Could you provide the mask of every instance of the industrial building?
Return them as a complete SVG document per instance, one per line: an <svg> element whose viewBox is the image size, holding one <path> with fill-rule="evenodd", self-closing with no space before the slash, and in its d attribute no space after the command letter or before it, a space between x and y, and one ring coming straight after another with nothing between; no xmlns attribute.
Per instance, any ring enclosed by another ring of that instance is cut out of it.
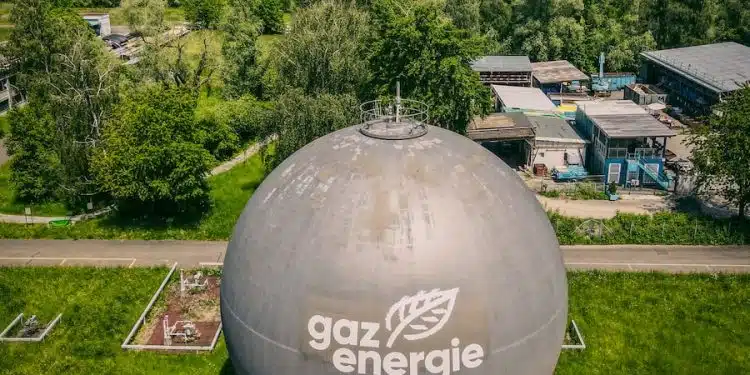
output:
<svg viewBox="0 0 750 375"><path fill-rule="evenodd" d="M467 136L471 139L481 143L513 167L528 166L543 164L547 170L571 164L585 165L586 145L590 142L585 139L564 119L557 117L527 115L520 112L494 113L482 119L478 118L470 124L467 130Z"/></svg>
<svg viewBox="0 0 750 375"><path fill-rule="evenodd" d="M494 84L501 85L532 87L532 73L531 62L527 56L486 56L471 62L471 68L480 74L480 79L484 85L492 85Z"/></svg>
<svg viewBox="0 0 750 375"><path fill-rule="evenodd" d="M714 44L641 53L643 60L640 74L642 82L654 84L661 88L668 93L668 104L679 107L687 114L696 115L704 115L710 113L712 106L721 101L723 97L740 88L746 83L750 81L750 47L732 42Z"/></svg>
<svg viewBox="0 0 750 375"><path fill-rule="evenodd" d="M577 103L576 127L591 144L586 157L586 165L592 175L604 175L604 182L630 186L649 186L669 189L671 181L664 172L664 162L667 139L676 135L674 131L657 120L637 104L629 100L609 100L605 101L582 101Z"/></svg>
<svg viewBox="0 0 750 375"><path fill-rule="evenodd" d="M585 84L589 81L589 77L569 62L565 60L559 60L555 61L537 62L531 64L534 86L539 88L546 94L568 92L578 92L586 90Z"/></svg>
<svg viewBox="0 0 750 375"><path fill-rule="evenodd" d="M491 85L496 112L513 112L536 113L559 113L558 109L555 105L540 89L532 87L525 87L498 85Z"/></svg>

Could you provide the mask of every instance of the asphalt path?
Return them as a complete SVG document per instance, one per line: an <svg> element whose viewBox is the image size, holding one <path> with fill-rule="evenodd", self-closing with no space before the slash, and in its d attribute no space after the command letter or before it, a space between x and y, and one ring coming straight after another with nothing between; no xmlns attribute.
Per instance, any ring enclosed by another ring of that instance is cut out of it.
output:
<svg viewBox="0 0 750 375"><path fill-rule="evenodd" d="M218 241L145 241L87 240L0 240L0 266L111 266L134 267L168 265L175 263L188 267L222 264L227 243ZM679 246L647 245L610 245L606 246L562 246L564 260L568 269L591 269L637 271L693 272L727 272L750 273L750 246Z"/></svg>

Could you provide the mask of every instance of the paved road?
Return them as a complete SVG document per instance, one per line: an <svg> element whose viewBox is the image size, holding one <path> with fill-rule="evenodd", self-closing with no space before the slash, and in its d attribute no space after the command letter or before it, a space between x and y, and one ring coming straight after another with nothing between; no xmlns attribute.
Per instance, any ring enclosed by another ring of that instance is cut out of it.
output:
<svg viewBox="0 0 750 375"><path fill-rule="evenodd" d="M221 264L227 242L175 241L42 240L0 240L0 265L21 265L44 266L55 265L72 266L83 265L132 267L158 265L170 265L176 262L186 266L196 266L202 264ZM640 271L658 270L670 272L737 272L750 273L750 246L739 247L681 246L659 246L616 245L612 246L563 246L564 261L569 269L594 269Z"/></svg>

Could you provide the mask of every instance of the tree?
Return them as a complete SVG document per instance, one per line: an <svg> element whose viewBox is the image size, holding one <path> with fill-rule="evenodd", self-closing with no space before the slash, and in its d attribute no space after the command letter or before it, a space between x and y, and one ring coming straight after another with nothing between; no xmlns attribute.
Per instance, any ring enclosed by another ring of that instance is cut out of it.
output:
<svg viewBox="0 0 750 375"><path fill-rule="evenodd" d="M103 43L95 35L87 23L71 10L58 8L45 1L34 0L26 4L15 4L12 17L19 28L13 30L8 47L13 67L21 77L20 85L29 101L35 105L34 112L54 119L53 137L45 142L45 152L54 153L59 162L53 163L58 173L37 173L23 170L34 163L17 163L16 173L25 175L16 179L30 185L34 191L40 191L33 186L49 186L57 183L62 189L57 192L70 204L76 204L82 194L87 194L97 191L90 170L89 158L99 139L101 130L117 101L120 69L122 65L105 48ZM16 154L39 152L38 148L42 143L19 141L16 148ZM46 122L41 121L39 130L27 129L34 124L17 124L22 133L37 134L47 131ZM49 181L32 181L29 176L53 179ZM16 116L13 120L24 121L24 116ZM39 156L48 161L51 157ZM32 151L20 149L26 146Z"/></svg>
<svg viewBox="0 0 750 375"><path fill-rule="evenodd" d="M707 124L698 128L690 138L690 144L694 145L692 159L695 169L698 192L704 194L718 194L728 201L738 205L740 217L744 219L750 198L750 85L743 88L733 93L721 103L717 104Z"/></svg>
<svg viewBox="0 0 750 375"><path fill-rule="evenodd" d="M60 187L60 159L52 146L55 140L55 121L47 110L37 102L30 102L25 106L15 108L8 114L11 126L11 132L5 142L10 156L11 182L14 187L15 195L14 199L24 202L40 202L56 198Z"/></svg>
<svg viewBox="0 0 750 375"><path fill-rule="evenodd" d="M374 44L371 64L374 74L371 84L377 94L385 95L393 92L396 82L400 81L403 96L424 101L429 106L430 122L462 134L475 116L488 114L491 107L489 90L481 84L478 74L470 68L470 62L484 53L486 40L466 30L458 29L443 15L439 5L420 2L401 2L401 6L392 4L392 0L383 0L374 5L380 37Z"/></svg>
<svg viewBox="0 0 750 375"><path fill-rule="evenodd" d="M226 0L183 0L182 7L184 10L185 18L187 21L200 28L211 29L216 27L222 19L226 5Z"/></svg>
<svg viewBox="0 0 750 375"><path fill-rule="evenodd" d="M263 159L269 172L284 160L305 145L320 137L337 130L357 123L359 116L356 99L350 95L338 95L322 94L316 97L306 96L301 89L292 89L280 97L268 117L268 122L264 129L264 137L273 134L278 135L278 140L275 144L275 152Z"/></svg>
<svg viewBox="0 0 750 375"><path fill-rule="evenodd" d="M166 30L168 27L165 21L165 9L167 5L166 0L123 0L121 6L123 12L131 33L144 37L150 37L152 38Z"/></svg>
<svg viewBox="0 0 750 375"><path fill-rule="evenodd" d="M99 183L116 199L119 211L130 214L156 214L164 217L184 213L203 213L209 206L209 188L206 175L210 168L213 158L198 142L199 135L194 119L196 97L189 89L149 85L126 95L118 109L115 118L104 131L103 144L93 161L93 167Z"/></svg>
<svg viewBox="0 0 750 375"><path fill-rule="evenodd" d="M369 51L368 41L372 35L367 14L351 3L333 0L324 0L304 9L300 9L295 16L291 29L277 47L275 54L278 73L283 85L302 88L307 95L331 94L359 94L370 75L367 58Z"/></svg>
<svg viewBox="0 0 750 375"><path fill-rule="evenodd" d="M261 33L266 34L279 34L284 31L283 10L284 4L279 0L256 0L255 7L255 11L262 24Z"/></svg>
<svg viewBox="0 0 750 375"><path fill-rule="evenodd" d="M479 32L480 28L481 12L480 12L482 0L446 0L445 11L452 19L455 26L465 29Z"/></svg>
<svg viewBox="0 0 750 375"><path fill-rule="evenodd" d="M225 87L223 93L230 98L237 98L248 93L259 97L263 97L263 88L262 79L264 67L260 66L258 52L256 46L261 21L255 13L251 1L233 0L230 4L227 20L223 26L224 32L224 39L222 43L222 53L224 60L223 74Z"/></svg>

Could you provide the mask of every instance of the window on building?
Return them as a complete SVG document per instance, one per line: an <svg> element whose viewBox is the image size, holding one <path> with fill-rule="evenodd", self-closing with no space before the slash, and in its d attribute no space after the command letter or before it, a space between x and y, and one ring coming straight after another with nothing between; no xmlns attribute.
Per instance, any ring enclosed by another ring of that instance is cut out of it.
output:
<svg viewBox="0 0 750 375"><path fill-rule="evenodd" d="M607 179L607 183L613 183L611 182L619 183L620 176L621 170L621 164L617 163L616 163L609 164Z"/></svg>

